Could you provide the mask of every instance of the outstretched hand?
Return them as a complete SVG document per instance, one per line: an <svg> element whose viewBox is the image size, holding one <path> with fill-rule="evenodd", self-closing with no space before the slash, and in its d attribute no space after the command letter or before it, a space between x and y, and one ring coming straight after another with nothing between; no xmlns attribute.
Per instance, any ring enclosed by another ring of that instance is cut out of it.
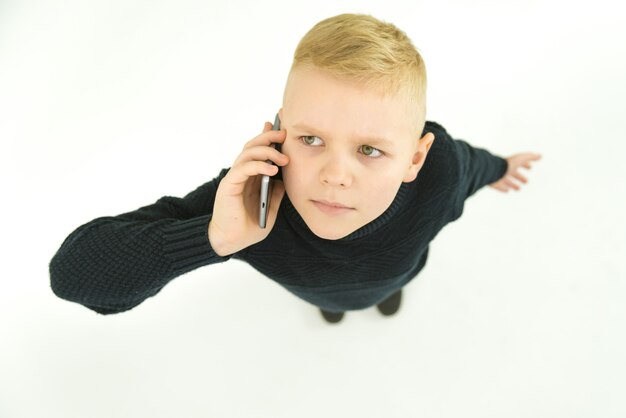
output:
<svg viewBox="0 0 626 418"><path fill-rule="evenodd" d="M489 186L502 192L507 192L511 189L520 190L520 186L514 182L514 179L525 184L529 181L517 170L521 167L531 170L531 161L537 161L541 159L541 155L536 153L519 153L506 158L508 164L508 168L504 176L499 180L493 183L489 184Z"/></svg>

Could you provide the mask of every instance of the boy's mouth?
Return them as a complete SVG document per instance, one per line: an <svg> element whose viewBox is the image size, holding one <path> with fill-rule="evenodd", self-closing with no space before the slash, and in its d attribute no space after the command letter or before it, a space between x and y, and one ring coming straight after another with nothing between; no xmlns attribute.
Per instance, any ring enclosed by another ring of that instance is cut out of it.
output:
<svg viewBox="0 0 626 418"><path fill-rule="evenodd" d="M354 210L354 208L349 207L340 203L327 201L323 200L312 200L313 204L319 209L323 212L329 214L333 215L345 213Z"/></svg>

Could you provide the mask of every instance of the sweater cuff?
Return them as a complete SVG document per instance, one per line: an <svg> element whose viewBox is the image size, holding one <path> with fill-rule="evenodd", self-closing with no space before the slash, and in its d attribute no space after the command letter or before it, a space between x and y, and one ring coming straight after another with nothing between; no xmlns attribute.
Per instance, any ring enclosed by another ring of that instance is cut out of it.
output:
<svg viewBox="0 0 626 418"><path fill-rule="evenodd" d="M505 175L508 170L508 161L505 159L501 157L496 157L500 160L499 163L498 169L499 177L493 182L500 180Z"/></svg>
<svg viewBox="0 0 626 418"><path fill-rule="evenodd" d="M213 215L210 214L185 220L179 220L167 225L163 229L165 242L163 249L164 255L172 261L172 268L177 274L181 274L202 266L226 261L231 258L232 254L224 257L217 255L211 246L208 237L208 225Z"/></svg>

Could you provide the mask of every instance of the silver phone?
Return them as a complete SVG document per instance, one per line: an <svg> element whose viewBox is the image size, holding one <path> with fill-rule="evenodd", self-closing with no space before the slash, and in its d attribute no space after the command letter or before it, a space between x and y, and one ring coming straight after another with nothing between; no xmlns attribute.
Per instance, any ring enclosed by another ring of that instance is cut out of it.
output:
<svg viewBox="0 0 626 418"><path fill-rule="evenodd" d="M272 185L271 176L267 175L262 175L260 191L259 216L259 224L260 228L265 228L266 226L272 189ZM280 121L279 116L277 113L275 119L272 130L280 130ZM275 165L272 160L267 160L267 162ZM276 144L274 143L270 145L276 149Z"/></svg>

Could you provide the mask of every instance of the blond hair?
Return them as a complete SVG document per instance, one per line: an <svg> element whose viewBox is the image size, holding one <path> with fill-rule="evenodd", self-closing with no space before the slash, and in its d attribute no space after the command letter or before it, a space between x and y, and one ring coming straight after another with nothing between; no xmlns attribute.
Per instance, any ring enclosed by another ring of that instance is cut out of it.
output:
<svg viewBox="0 0 626 418"><path fill-rule="evenodd" d="M320 21L307 32L296 47L290 72L299 67L313 66L339 78L355 82L369 89L373 89L381 94L404 95L408 100L409 110L417 113L414 120L416 128L421 135L425 123L426 105L426 71L424 62L420 54L406 34L394 25L364 14L342 14Z"/></svg>

